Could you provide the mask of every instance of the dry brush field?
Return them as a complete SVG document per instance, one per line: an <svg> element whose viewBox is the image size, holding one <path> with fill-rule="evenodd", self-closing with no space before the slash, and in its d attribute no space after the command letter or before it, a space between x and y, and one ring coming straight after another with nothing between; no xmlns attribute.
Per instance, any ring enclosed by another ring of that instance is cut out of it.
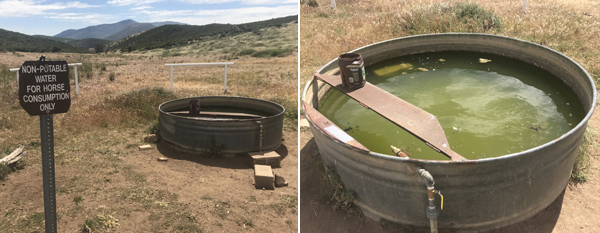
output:
<svg viewBox="0 0 600 233"><path fill-rule="evenodd" d="M177 56L162 56L155 53L113 54L45 54L49 60L66 60L70 63L84 63L78 68L80 96L76 96L73 76L71 80L72 103L68 113L54 115L58 228L59 232L264 232L297 232L297 220L297 51L291 55L283 57L259 58L244 56L231 60L235 64L228 67L227 95L260 98L280 103L286 108L283 141L288 153L274 172L286 178L290 185L270 191L254 189L253 170L243 157L211 159L196 155L178 153L158 143L149 150L141 151L136 147L144 144L143 137L158 120L158 104L170 99L197 96L223 95L223 66L191 66L174 68L174 93L170 93L169 68L163 64L172 63L226 62L213 55L190 54ZM28 154L24 160L0 181L0 232L43 232L44 226L39 118L29 116L19 105L15 75L7 69L19 67L25 60L37 60L41 54L17 53L0 53L0 157L5 156L21 144L25 145ZM157 162L159 156L168 156L169 162Z"/></svg>

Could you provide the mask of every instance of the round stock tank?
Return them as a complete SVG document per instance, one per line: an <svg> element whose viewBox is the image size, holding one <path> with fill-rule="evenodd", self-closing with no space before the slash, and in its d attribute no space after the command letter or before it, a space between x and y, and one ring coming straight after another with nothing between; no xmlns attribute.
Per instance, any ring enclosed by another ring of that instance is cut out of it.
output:
<svg viewBox="0 0 600 233"><path fill-rule="evenodd" d="M369 217L377 220L381 218L398 223L420 226L429 226L429 220L425 214L428 204L426 183L414 169L421 168L430 172L435 181L435 189L440 190L444 196L444 206L437 219L439 228L482 230L497 228L518 222L534 215L548 206L563 192L568 182L587 123L593 113L597 97L595 85L588 73L576 62L558 52L543 46L525 41L501 36L481 34L450 33L413 36L389 40L362 47L351 52L361 54L366 66L397 57L430 52L478 52L497 55L513 59L539 67L557 77L575 93L585 112L585 117L567 133L542 145L523 151L491 158L457 160L429 160L399 157L373 152L353 142L349 135L332 134L327 132L328 121L318 112L319 104L332 88L327 84L312 78L304 87L301 98L302 112L309 122L324 165L334 168L346 188L354 193L354 203ZM338 60L334 59L316 72L322 74L338 74ZM436 195L436 206L440 206L440 198Z"/></svg>
<svg viewBox="0 0 600 233"><path fill-rule="evenodd" d="M159 128L161 140L170 144L181 150L193 153L204 153L216 149L221 153L242 153L258 151L268 151L275 150L281 145L284 113L284 107L276 103L264 100L242 97L220 96L204 96L172 100L159 105ZM192 113L192 103L198 104L193 107L198 112Z"/></svg>

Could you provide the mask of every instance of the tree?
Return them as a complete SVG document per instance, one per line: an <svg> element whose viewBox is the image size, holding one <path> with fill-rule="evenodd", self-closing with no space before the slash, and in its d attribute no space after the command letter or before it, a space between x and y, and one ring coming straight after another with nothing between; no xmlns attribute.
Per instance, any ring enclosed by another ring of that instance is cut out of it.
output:
<svg viewBox="0 0 600 233"><path fill-rule="evenodd" d="M104 51L104 45L100 43L99 43L95 45L95 51L96 53L100 53Z"/></svg>

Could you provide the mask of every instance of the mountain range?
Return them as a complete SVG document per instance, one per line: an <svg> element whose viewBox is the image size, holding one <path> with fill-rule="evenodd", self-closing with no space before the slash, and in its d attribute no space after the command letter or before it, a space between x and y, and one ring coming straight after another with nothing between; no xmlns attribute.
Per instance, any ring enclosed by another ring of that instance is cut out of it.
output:
<svg viewBox="0 0 600 233"><path fill-rule="evenodd" d="M25 34L0 29L0 52L9 51L36 52L75 52L79 53L87 51L82 48L67 44L63 42L46 38L34 36L30 36Z"/></svg>
<svg viewBox="0 0 600 233"><path fill-rule="evenodd" d="M191 42L198 41L211 37L231 36L249 32L260 34L260 30L264 28L275 27L279 28L290 23L298 23L298 16L294 15L262 21L234 25L230 24L211 24L199 26L182 24L174 22L140 23L133 20L126 20L111 24L104 24L78 29L72 29L64 31L54 36L47 36L39 35L31 36L16 32L0 29L0 52L7 51L40 52L78 52L95 51L98 47L106 51L122 51L145 50L160 48L169 48L187 45Z"/></svg>
<svg viewBox="0 0 600 233"><path fill-rule="evenodd" d="M110 24L104 24L92 26L80 29L69 29L55 35L53 36L58 38L79 39L84 39L91 38L102 39L112 41L116 41L139 32L148 30L157 27L169 24L178 25L186 25L186 24L175 22L169 21L165 22L145 23L140 23L130 19L128 19L116 23Z"/></svg>
<svg viewBox="0 0 600 233"><path fill-rule="evenodd" d="M242 24L209 24L200 26L190 25L167 25L151 29L139 34L133 35L118 41L114 42L108 44L108 50L119 50L123 51L130 50L147 50L161 48L167 48L186 45L194 41L198 41L211 36L231 36L247 32L255 32L260 34L260 29L271 27L281 27L285 24L299 21L297 15L278 18Z"/></svg>

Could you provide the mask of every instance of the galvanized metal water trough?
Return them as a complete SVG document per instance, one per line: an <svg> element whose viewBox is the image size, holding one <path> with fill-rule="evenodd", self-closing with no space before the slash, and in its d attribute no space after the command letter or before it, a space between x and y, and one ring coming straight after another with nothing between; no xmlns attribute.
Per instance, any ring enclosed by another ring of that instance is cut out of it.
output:
<svg viewBox="0 0 600 233"><path fill-rule="evenodd" d="M429 52L452 51L466 51L487 53L504 56L540 67L558 77L575 92L586 113L584 119L574 128L560 137L543 145L522 152L477 160L448 161L426 160L397 157L370 151L341 130L330 130L335 126L317 111L319 103L332 87L314 79L306 84L301 96L303 113L309 122L322 159L326 165L335 168L346 188L355 193L355 202L368 217L375 219L383 218L398 223L421 226L430 226L424 210L428 207L426 183L415 171L415 166L430 171L435 180L435 187L444 193L444 207L438 218L439 228L482 230L497 228L518 222L534 215L552 203L563 191L567 185L584 132L596 105L597 95L595 85L588 73L576 62L558 52L534 43L501 36L480 34L451 33L414 36L390 40L366 46L352 51L361 54L367 65L400 56ZM321 74L338 74L336 58L317 71Z"/></svg>
<svg viewBox="0 0 600 233"><path fill-rule="evenodd" d="M236 154L257 151L268 151L277 149L281 145L282 137L284 107L276 103L264 100L242 97L220 96L204 96L172 100L159 105L159 128L161 140L170 144L181 150L193 153L203 153L216 148L222 153ZM191 102L196 102L200 112L195 114L188 114Z"/></svg>

